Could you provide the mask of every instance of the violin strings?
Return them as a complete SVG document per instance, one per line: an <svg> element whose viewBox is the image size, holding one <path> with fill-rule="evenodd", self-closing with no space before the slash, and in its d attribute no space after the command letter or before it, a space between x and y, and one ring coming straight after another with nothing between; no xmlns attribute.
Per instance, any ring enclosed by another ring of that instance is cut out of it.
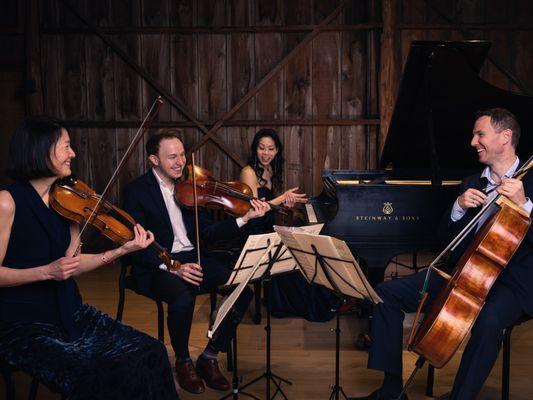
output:
<svg viewBox="0 0 533 400"><path fill-rule="evenodd" d="M100 208L106 207L106 211L112 215L112 217L116 219L125 226L133 231L135 225L130 221L119 213L115 211L112 204L105 199L102 203ZM97 199L101 199L100 195L93 193L86 193L79 190L73 187L64 185L59 185L63 188L72 192L80 197L84 199L91 197ZM154 248L158 253L164 252L168 251L157 242L153 241L150 246Z"/></svg>
<svg viewBox="0 0 533 400"><path fill-rule="evenodd" d="M229 194L233 196L234 197L246 200L250 200L254 198L245 194L235 189L234 189L227 185L217 182L206 181L204 185L206 188L211 189L218 189L220 188L222 193L225 194Z"/></svg>
<svg viewBox="0 0 533 400"><path fill-rule="evenodd" d="M258 200L258 199L252 196L243 193L237 190L232 188L229 186L219 182L206 181L201 184L207 189L222 189L220 193L231 195L236 198L249 201L253 199ZM270 207L275 210L279 210L281 207L274 205L270 204Z"/></svg>

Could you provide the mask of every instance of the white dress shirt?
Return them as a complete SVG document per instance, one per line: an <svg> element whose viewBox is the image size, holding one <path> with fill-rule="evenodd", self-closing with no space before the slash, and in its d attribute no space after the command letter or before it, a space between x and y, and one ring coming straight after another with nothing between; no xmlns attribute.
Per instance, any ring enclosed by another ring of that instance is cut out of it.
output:
<svg viewBox="0 0 533 400"><path fill-rule="evenodd" d="M481 178L485 178L489 181L485 189L487 191L493 189L499 185L499 184L492 179L491 168L487 165L481 174ZM452 207L451 218L454 222L458 221L465 215L467 210L460 207L457 199ZM502 179L511 178L517 169L519 164L518 156L514 163L502 177ZM479 220L477 227L478 230L483 224L495 211L495 205L493 204L488 212L486 212L484 217ZM520 207L530 214L533 208L533 202L527 197L527 202ZM495 191L492 191L488 196L488 201L493 199L499 194Z"/></svg>
<svg viewBox="0 0 533 400"><path fill-rule="evenodd" d="M170 220L173 231L174 237L171 253L175 253L193 250L194 246L191 242L188 237L181 210L174 197L174 186L169 188L159 176L156 171L152 169L154 175L159 185L165 204ZM246 224L246 223L240 216L236 221L239 228ZM164 263L159 266L160 269L166 270L167 268Z"/></svg>
<svg viewBox="0 0 533 400"><path fill-rule="evenodd" d="M193 250L194 246L188 238L186 229L184 223L182 213L174 198L174 185L170 189L159 176L153 168L152 170L155 177L158 182L168 213L173 231L174 235L174 239L171 252L174 253Z"/></svg>

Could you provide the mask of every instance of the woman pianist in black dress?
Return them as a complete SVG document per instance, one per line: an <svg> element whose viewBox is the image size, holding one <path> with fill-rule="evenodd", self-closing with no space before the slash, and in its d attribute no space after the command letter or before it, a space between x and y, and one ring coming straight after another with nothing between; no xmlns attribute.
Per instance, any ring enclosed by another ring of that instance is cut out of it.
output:
<svg viewBox="0 0 533 400"><path fill-rule="evenodd" d="M67 399L178 399L165 345L145 334L117 322L90 306L83 303L73 277L101 266L123 255L148 246L153 240L153 235L137 224L134 239L118 248L99 254L82 254L73 256L78 244L79 227L60 216L49 205L49 190L57 179L71 174L70 162L76 156L71 147L67 130L55 121L45 117L33 117L23 121L12 137L9 149L8 175L16 181L0 193L0 359L15 368L29 373L53 390L61 392Z"/></svg>

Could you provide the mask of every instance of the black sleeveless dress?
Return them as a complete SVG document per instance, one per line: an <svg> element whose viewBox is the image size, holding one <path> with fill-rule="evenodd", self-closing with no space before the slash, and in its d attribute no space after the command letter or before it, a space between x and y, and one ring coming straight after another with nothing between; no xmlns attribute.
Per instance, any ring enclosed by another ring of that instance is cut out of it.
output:
<svg viewBox="0 0 533 400"><path fill-rule="evenodd" d="M61 393L69 399L177 399L172 373L164 344L149 336L114 320L88 305L83 305L75 280L71 278L64 281L45 281L0 289L0 358L13 367L29 373L53 390ZM47 264L63 256L70 243L69 222L47 207L29 182L17 182L6 188L14 199L16 210L7 249L2 266L12 268L29 268Z"/></svg>

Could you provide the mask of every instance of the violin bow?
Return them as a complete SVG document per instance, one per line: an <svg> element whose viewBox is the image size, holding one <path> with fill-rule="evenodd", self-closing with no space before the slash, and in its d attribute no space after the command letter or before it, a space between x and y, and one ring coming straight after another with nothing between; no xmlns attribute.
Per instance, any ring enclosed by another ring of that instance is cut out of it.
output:
<svg viewBox="0 0 533 400"><path fill-rule="evenodd" d="M78 246L74 254L75 257L80 253L82 245L81 237L91 220L98 212L102 204L104 204L105 200L110 188L116 181L124 165L130 157L133 151L151 122L155 119L163 102L161 96L158 96L154 101L129 145L114 171L111 177L108 181L96 204L88 218L87 218L80 231L77 239L79 242Z"/></svg>
<svg viewBox="0 0 533 400"><path fill-rule="evenodd" d="M195 225L196 249L197 251L197 261L198 265L201 265L200 247L199 230L198 205L197 200L196 175L195 170L195 152L191 152L191 157L192 166L193 194L194 205Z"/></svg>

